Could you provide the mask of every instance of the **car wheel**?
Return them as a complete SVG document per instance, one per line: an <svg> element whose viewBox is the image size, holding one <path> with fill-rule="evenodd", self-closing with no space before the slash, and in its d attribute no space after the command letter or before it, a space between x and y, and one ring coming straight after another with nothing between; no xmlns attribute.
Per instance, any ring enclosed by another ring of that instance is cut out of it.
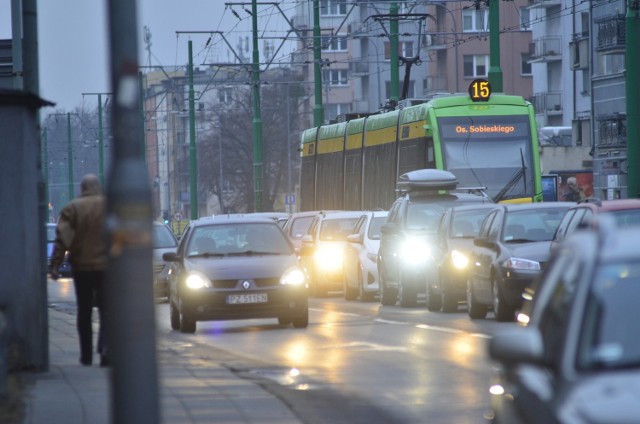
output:
<svg viewBox="0 0 640 424"><path fill-rule="evenodd" d="M441 308L441 300L440 296L437 296L429 282L427 282L426 287L426 306L428 310L432 312L438 312Z"/></svg>
<svg viewBox="0 0 640 424"><path fill-rule="evenodd" d="M195 333L196 329L196 321L193 319L185 317L183 313L181 318L180 327L180 332L183 333L188 333L190 334Z"/></svg>
<svg viewBox="0 0 640 424"><path fill-rule="evenodd" d="M357 295L357 289L351 288L345 278L343 286L343 289L344 299L348 301L352 301L356 299Z"/></svg>
<svg viewBox="0 0 640 424"><path fill-rule="evenodd" d="M361 302L369 302L373 300L374 294L375 293L365 291L364 289L364 285L365 283L363 279L362 271L360 268L358 271L358 290L359 298Z"/></svg>
<svg viewBox="0 0 640 424"><path fill-rule="evenodd" d="M467 282L466 296L467 300L467 308L470 319L485 319L487 312L487 306L479 303L476 301L474 293L473 294L472 284L469 279Z"/></svg>
<svg viewBox="0 0 640 424"><path fill-rule="evenodd" d="M306 328L308 325L309 321L308 308L305 308L305 310L292 320L293 326L295 328Z"/></svg>
<svg viewBox="0 0 640 424"><path fill-rule="evenodd" d="M278 321L279 325L281 325L286 326L291 324L292 323L292 319L290 317L286 317L282 316L280 317L278 317Z"/></svg>
<svg viewBox="0 0 640 424"><path fill-rule="evenodd" d="M496 320L501 322L510 321L514 321L515 309L506 304L501 288L495 279L492 281L493 303L493 307Z"/></svg>
<svg viewBox="0 0 640 424"><path fill-rule="evenodd" d="M458 308L458 300L456 296L449 290L446 281L443 277L440 278L441 284L441 303L443 312L450 313L457 312Z"/></svg>
<svg viewBox="0 0 640 424"><path fill-rule="evenodd" d="M417 303L417 290L416 285L409 282L402 280L399 285L398 299L401 307L415 307Z"/></svg>
<svg viewBox="0 0 640 424"><path fill-rule="evenodd" d="M170 316L171 328L174 330L179 330L181 326L180 313L176 306L175 305L172 301L170 297L169 299L170 311Z"/></svg>
<svg viewBox="0 0 640 424"><path fill-rule="evenodd" d="M380 267L379 270L380 299L380 303L384 306L392 306L396 304L397 300L397 291L388 287L386 283L386 279L384 277L384 268Z"/></svg>

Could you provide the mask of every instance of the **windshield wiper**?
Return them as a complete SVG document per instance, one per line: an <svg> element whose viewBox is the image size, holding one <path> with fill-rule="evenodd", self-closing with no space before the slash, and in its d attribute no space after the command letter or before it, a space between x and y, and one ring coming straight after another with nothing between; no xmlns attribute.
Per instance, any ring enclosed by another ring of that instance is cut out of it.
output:
<svg viewBox="0 0 640 424"><path fill-rule="evenodd" d="M245 250L247 251L233 252L229 253L226 255L233 256L242 256L249 255L247 256L256 255L279 255L283 253L277 252L260 251L254 250Z"/></svg>
<svg viewBox="0 0 640 424"><path fill-rule="evenodd" d="M493 200L496 204L501 201L509 190L510 190L519 182L521 178L525 176L526 172L526 167L522 150L520 147L521 167L515 174L499 192L494 196ZM525 177L524 182L524 193L528 192L527 191L527 182Z"/></svg>
<svg viewBox="0 0 640 424"><path fill-rule="evenodd" d="M217 253L209 252L206 252L202 253L192 254L187 257L191 258L204 257L204 258L213 257L222 257L227 255L224 253Z"/></svg>

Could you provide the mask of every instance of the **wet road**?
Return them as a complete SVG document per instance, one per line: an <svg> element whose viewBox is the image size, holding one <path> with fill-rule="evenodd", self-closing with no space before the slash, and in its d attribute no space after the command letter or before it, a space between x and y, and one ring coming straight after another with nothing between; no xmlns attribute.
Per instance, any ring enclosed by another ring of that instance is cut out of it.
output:
<svg viewBox="0 0 640 424"><path fill-rule="evenodd" d="M217 360L247 378L255 379L268 390L286 400L295 411L309 423L455 423L459 424L482 423L490 404L488 389L491 367L486 355L486 341L494 330L511 324L498 323L492 320L471 321L462 307L457 314L429 313L423 305L411 309L383 306L376 302L368 303L348 302L337 296L320 299L310 299L310 324L306 330L279 326L276 319L204 322L198 322L196 334L182 334L170 329L168 304L159 302L156 307L158 340L183 353L185 360ZM70 282L50 282L50 304L55 303L57 308L73 307L73 288Z"/></svg>

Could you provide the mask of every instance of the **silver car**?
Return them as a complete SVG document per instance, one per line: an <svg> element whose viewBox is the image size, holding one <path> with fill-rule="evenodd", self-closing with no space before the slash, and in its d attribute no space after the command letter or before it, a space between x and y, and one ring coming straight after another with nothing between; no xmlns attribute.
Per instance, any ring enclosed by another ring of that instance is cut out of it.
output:
<svg viewBox="0 0 640 424"><path fill-rule="evenodd" d="M168 291L168 272L171 264L163 260L162 255L168 252L175 252L177 248L177 241L172 231L166 224L159 222L153 222L153 261L154 283L154 291L157 298L167 297Z"/></svg>

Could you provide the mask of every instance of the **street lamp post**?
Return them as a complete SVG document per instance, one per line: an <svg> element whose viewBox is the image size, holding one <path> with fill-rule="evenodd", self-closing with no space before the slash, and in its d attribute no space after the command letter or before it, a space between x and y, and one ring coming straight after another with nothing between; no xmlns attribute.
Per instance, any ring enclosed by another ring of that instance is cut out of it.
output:
<svg viewBox="0 0 640 424"><path fill-rule="evenodd" d="M98 132L99 154L99 178L102 185L104 188L104 151L103 128L103 113L102 94L111 95L111 93L82 93L84 97L84 95L98 95Z"/></svg>

